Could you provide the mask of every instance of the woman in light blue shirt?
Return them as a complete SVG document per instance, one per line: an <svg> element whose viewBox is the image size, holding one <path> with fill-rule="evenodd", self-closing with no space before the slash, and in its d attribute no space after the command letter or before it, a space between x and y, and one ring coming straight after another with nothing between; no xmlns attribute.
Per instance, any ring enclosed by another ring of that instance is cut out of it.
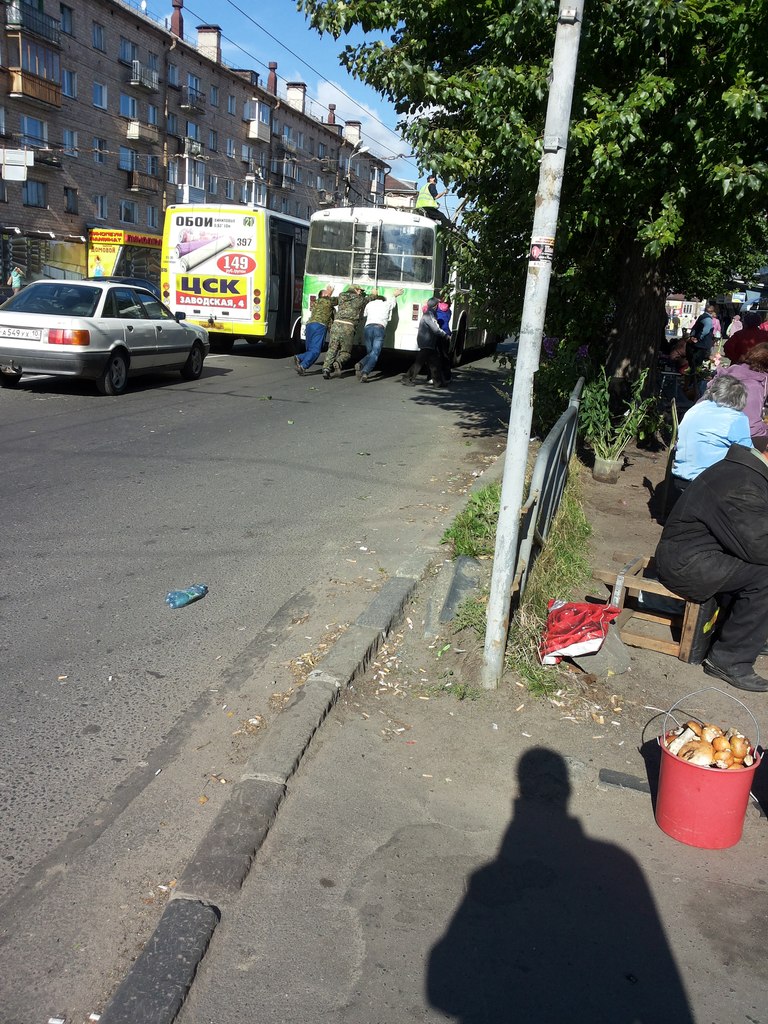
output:
<svg viewBox="0 0 768 1024"><path fill-rule="evenodd" d="M739 444L747 448L752 448L749 419L743 411L747 401L747 389L741 381L731 376L724 375L714 380L704 398L686 412L680 423L672 471L672 481L677 495L705 469L724 458L732 444Z"/></svg>

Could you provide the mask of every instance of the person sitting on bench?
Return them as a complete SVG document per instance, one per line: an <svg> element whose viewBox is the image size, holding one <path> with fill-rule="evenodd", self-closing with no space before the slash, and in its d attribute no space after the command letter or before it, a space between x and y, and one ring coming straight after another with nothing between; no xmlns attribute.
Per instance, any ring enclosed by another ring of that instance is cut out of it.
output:
<svg viewBox="0 0 768 1024"><path fill-rule="evenodd" d="M717 596L720 607L719 630L702 666L706 674L720 679L739 689L757 692L768 692L768 680L754 672L755 659L767 652L768 622L768 455L740 444L732 444L724 459L704 470L683 491L666 522L655 556L659 580L667 587L687 600L701 602Z"/></svg>

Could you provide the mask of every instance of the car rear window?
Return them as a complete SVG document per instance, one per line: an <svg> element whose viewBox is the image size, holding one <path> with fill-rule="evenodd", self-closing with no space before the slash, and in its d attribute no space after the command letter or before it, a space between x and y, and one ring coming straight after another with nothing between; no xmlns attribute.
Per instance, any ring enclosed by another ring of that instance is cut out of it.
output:
<svg viewBox="0 0 768 1024"><path fill-rule="evenodd" d="M101 290L86 285L63 283L50 284L41 282L30 284L3 304L3 310L8 311L41 314L50 314L58 316L93 317L101 295Z"/></svg>

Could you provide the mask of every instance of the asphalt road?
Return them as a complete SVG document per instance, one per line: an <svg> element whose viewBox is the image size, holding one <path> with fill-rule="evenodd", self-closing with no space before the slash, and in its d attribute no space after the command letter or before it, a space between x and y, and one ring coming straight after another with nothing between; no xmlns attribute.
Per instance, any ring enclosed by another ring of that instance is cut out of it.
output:
<svg viewBox="0 0 768 1024"><path fill-rule="evenodd" d="M49 868L86 819L115 817L132 793L116 798L184 714L202 699L289 597L315 582L355 573L356 552L376 549L375 570L383 576L394 570L441 510L478 441L499 435L504 402L492 391L501 374L487 358L461 370L450 390L404 389L392 372L367 385L295 375L291 359L244 347L227 356L211 356L201 381L187 384L174 375L136 382L118 399L101 398L87 384L50 378L25 378L18 390L0 392L2 435L3 570L0 595L4 626L0 635L4 701L0 738L4 754L0 778L0 855L3 865L0 899L7 900L47 861ZM175 612L164 604L166 591L198 582L209 584L207 598Z"/></svg>

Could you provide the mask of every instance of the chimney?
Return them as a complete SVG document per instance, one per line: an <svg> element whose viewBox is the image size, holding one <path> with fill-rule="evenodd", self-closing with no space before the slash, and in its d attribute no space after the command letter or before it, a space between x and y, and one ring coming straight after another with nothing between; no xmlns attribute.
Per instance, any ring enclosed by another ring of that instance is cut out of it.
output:
<svg viewBox="0 0 768 1024"><path fill-rule="evenodd" d="M221 28L217 25L199 25L197 28L197 49L200 54L215 62L217 64L221 64Z"/></svg>
<svg viewBox="0 0 768 1024"><path fill-rule="evenodd" d="M183 17L181 12L183 7L183 0L172 0L173 12L171 18L171 33L175 35L181 40L183 40Z"/></svg>
<svg viewBox="0 0 768 1024"><path fill-rule="evenodd" d="M306 84L302 82L287 82L287 102L289 106L303 114L305 112Z"/></svg>
<svg viewBox="0 0 768 1024"><path fill-rule="evenodd" d="M343 132L343 138L353 146L357 145L361 140L361 122L347 120Z"/></svg>
<svg viewBox="0 0 768 1024"><path fill-rule="evenodd" d="M335 125L336 123L335 115L336 105L335 103L328 103L328 111L327 124L331 125Z"/></svg>
<svg viewBox="0 0 768 1024"><path fill-rule="evenodd" d="M268 64L269 72L267 82L267 91L271 94L275 96L277 95L277 77L276 72L277 66L277 62L271 61Z"/></svg>

